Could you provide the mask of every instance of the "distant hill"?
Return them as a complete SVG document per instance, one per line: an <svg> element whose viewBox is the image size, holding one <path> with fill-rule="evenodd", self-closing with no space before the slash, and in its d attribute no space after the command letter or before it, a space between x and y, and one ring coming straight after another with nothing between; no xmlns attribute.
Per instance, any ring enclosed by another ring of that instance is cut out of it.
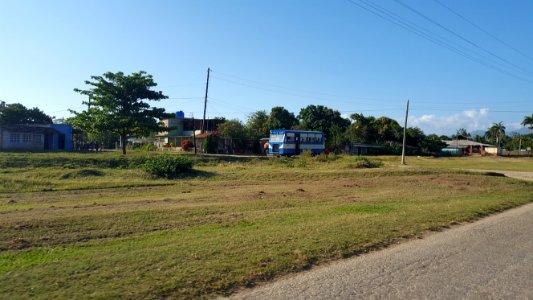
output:
<svg viewBox="0 0 533 300"><path fill-rule="evenodd" d="M506 131L506 135L511 136L515 134L519 134L522 135L526 134L533 133L525 127L518 130ZM477 135L482 136L484 136L486 131L481 130L478 130L470 132L471 136L474 137Z"/></svg>
<svg viewBox="0 0 533 300"><path fill-rule="evenodd" d="M525 127L523 128L522 128L518 130L514 130L506 133L507 135L511 135L518 134L523 135L528 134L533 132L533 131L531 131Z"/></svg>

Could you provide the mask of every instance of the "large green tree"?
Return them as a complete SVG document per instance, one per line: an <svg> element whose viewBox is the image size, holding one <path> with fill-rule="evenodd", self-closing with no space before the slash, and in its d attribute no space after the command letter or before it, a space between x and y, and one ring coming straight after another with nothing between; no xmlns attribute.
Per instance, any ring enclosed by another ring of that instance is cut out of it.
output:
<svg viewBox="0 0 533 300"><path fill-rule="evenodd" d="M230 139L230 143L226 145L228 151L232 154L234 150L241 151L245 150L245 145L244 141L247 137L247 129L243 123L237 119L233 119L225 122L221 124L219 124L218 129L219 134L221 137Z"/></svg>
<svg viewBox="0 0 533 300"><path fill-rule="evenodd" d="M366 117L362 114L354 113L350 117L353 121L349 127L347 131L349 138L350 142L363 143L375 143L377 138L377 132L375 128L375 118L372 116Z"/></svg>
<svg viewBox="0 0 533 300"><path fill-rule="evenodd" d="M327 138L327 143L329 147L334 148L338 145L339 137L337 132L345 132L346 128L350 125L350 121L341 116L340 112L321 105L310 105L300 110L298 117L300 123L300 127L304 129L324 132Z"/></svg>
<svg viewBox="0 0 533 300"><path fill-rule="evenodd" d="M442 141L438 135L434 134L429 134L422 139L419 144L420 149L423 154L428 154L432 155L439 154L444 147L446 147L446 143L442 142Z"/></svg>
<svg viewBox="0 0 533 300"><path fill-rule="evenodd" d="M79 89L73 90L87 96L89 100L82 102L88 106L87 110L80 112L72 111L76 116L74 125L87 131L107 131L112 132L120 136L123 156L126 154L127 139L131 136L146 136L152 132L166 130L159 120L169 116L163 108L151 107L147 101L157 101L168 98L160 91L150 89L158 85L154 81L152 75L140 71L127 76L122 72L113 73L109 71L101 76L91 76L91 80L84 82L91 87L85 90Z"/></svg>
<svg viewBox="0 0 533 300"><path fill-rule="evenodd" d="M377 141L380 143L388 143L397 142L401 141L403 134L403 130L396 120L383 116L376 119L373 126L377 132Z"/></svg>
<svg viewBox="0 0 533 300"><path fill-rule="evenodd" d="M225 138L238 139L245 139L247 136L246 127L244 126L242 122L237 119L232 119L234 120L229 120L223 123L218 125L218 131L221 137Z"/></svg>
<svg viewBox="0 0 533 300"><path fill-rule="evenodd" d="M291 129L298 124L298 120L293 113L284 108L285 107L277 106L272 108L268 120L268 130L277 129Z"/></svg>
<svg viewBox="0 0 533 300"><path fill-rule="evenodd" d="M246 126L249 132L250 137L256 139L269 136L269 131L270 129L268 124L269 116L265 110L261 110L253 113L248 116L248 120Z"/></svg>
<svg viewBox="0 0 533 300"><path fill-rule="evenodd" d="M4 107L0 108L0 125L5 125L12 124L10 125L21 124L52 124L52 117L47 115L36 107L29 109L23 105L19 103L14 103L12 104L8 104Z"/></svg>

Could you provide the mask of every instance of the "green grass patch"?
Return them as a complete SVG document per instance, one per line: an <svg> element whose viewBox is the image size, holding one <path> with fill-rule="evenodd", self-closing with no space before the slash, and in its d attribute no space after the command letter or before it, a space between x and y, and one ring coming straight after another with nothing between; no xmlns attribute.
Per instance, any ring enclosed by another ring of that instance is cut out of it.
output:
<svg viewBox="0 0 533 300"><path fill-rule="evenodd" d="M422 235L429 230L442 230L450 225L474 220L490 214L533 201L533 183L488 174L454 170L455 161L424 158L415 167L415 157L408 158L408 167L398 167L398 157L353 157L235 158L231 157L187 156L195 162L195 171L179 179L153 178L139 168L100 168L92 160L119 159L109 154L43 154L17 154L21 162L25 156L39 167L11 167L0 170L0 294L4 298L209 298L219 295L227 295L239 288L308 268L312 265L369 251L404 239ZM366 160L379 162L380 168L354 168L349 165ZM51 166L50 161L72 161L87 158L90 162L74 162L71 167ZM153 154L132 153L134 156L151 158Z"/></svg>

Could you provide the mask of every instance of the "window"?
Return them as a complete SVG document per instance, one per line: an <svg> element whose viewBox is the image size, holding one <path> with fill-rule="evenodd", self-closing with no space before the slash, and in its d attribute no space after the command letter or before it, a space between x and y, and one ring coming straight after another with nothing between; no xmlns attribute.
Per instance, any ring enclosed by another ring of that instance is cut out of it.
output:
<svg viewBox="0 0 533 300"><path fill-rule="evenodd" d="M20 137L19 133L10 133L10 142L13 143L19 143L20 141Z"/></svg>
<svg viewBox="0 0 533 300"><path fill-rule="evenodd" d="M287 133L286 136L286 142L290 142L294 141L294 137L295 137L294 133Z"/></svg>
<svg viewBox="0 0 533 300"><path fill-rule="evenodd" d="M283 142L284 136L283 134L271 134L270 137L270 142Z"/></svg>
<svg viewBox="0 0 533 300"><path fill-rule="evenodd" d="M32 140L32 135L27 133L23 134L23 142L26 143L30 143Z"/></svg>

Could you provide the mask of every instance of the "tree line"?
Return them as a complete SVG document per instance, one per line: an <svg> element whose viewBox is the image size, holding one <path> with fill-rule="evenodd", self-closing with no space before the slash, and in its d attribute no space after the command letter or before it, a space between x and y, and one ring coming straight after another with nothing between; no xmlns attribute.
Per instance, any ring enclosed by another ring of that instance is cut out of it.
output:
<svg viewBox="0 0 533 300"><path fill-rule="evenodd" d="M90 88L73 90L88 97L83 103L88 109L79 112L70 110L74 116L66 120L75 130L96 141L103 142L120 137L123 154L126 154L127 137L136 136L149 136L168 129L163 126L161 120L172 116L162 108L152 107L148 101L158 101L169 98L161 92L153 90L157 85L152 76L143 71L127 75L122 72L113 73L109 71L101 76L91 76L91 80L84 81ZM396 154L400 152L404 129L394 120L385 116L377 117L354 113L345 119L339 111L320 105L307 105L297 115L280 106L273 107L269 112L262 110L251 113L245 123L237 119L227 120L218 127L220 137L238 140L257 140L268 136L271 129L291 129L321 131L326 135L326 147L331 151L341 151L356 143L378 145L382 146L383 152L389 154ZM37 108L29 109L20 104L16 103L0 107L0 124L51 124L52 119ZM406 142L413 152L421 154L436 154L446 145L441 141L449 137L432 134L426 135L419 127L407 127L406 132ZM505 127L500 121L489 128L484 136L475 136L474 140L515 148L524 140L523 147L532 147L532 134L522 137L510 137L505 134ZM522 124L533 131L533 114L524 118ZM466 130L460 129L456 135L468 137Z"/></svg>
<svg viewBox="0 0 533 300"><path fill-rule="evenodd" d="M401 145L403 137L403 127L399 125L397 121L388 117L384 116L378 118L361 114L353 114L348 118L342 117L339 111L320 105L310 105L301 109L298 116L281 106L273 107L270 112L264 110L256 111L249 115L246 124L237 119L229 120L219 125L218 131L221 137L237 139L257 139L269 136L269 131L275 129L288 129L318 131L324 132L326 139L326 147L331 151L343 151L355 143L364 144L381 145L383 153L392 154L397 154L401 152ZM412 148L412 152L423 154L437 154L445 145L437 135L433 134L426 135L419 127L408 127L406 131L406 144Z"/></svg>
<svg viewBox="0 0 533 300"><path fill-rule="evenodd" d="M490 144L510 150L533 148L533 114L530 116L525 116L521 124L529 129L530 133L522 135L517 133L509 134L506 133L506 126L501 122L495 122L487 129L483 135L478 135L480 134L473 135L463 128L457 130L456 134L452 135L450 139L470 139L477 142Z"/></svg>

